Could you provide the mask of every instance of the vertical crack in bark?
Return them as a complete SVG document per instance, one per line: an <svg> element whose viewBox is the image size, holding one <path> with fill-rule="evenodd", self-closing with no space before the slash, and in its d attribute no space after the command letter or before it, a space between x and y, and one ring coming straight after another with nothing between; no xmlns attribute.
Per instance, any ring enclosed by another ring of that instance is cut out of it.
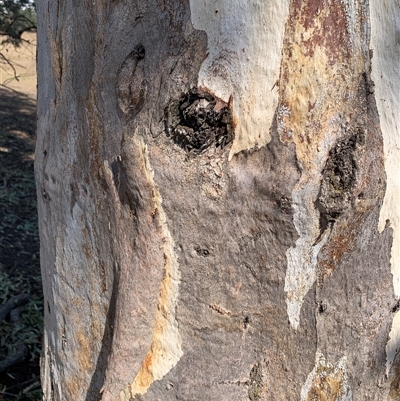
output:
<svg viewBox="0 0 400 401"><path fill-rule="evenodd" d="M178 362L183 354L181 347L181 338L179 332L178 323L176 317L176 310L178 298L180 274L178 261L174 249L174 241L167 224L167 218L162 206L162 199L154 180L154 173L151 167L147 147L141 138L136 138L135 140L142 153L145 163L147 179L151 183L153 190L154 210L154 215L157 215L163 238L164 265L165 271L163 280L161 284L157 312L156 310L153 338L150 350L145 358L139 371L132 384L120 394L121 401L128 401L137 394L145 394L155 380L161 380Z"/></svg>

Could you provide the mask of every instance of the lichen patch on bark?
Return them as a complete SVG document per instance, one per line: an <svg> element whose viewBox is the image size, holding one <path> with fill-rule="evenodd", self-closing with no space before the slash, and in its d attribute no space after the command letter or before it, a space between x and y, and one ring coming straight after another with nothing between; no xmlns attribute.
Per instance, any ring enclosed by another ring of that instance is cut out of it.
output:
<svg viewBox="0 0 400 401"><path fill-rule="evenodd" d="M265 386L263 380L263 371L262 366L260 363L256 363L251 370L248 385L248 394L250 401L260 401L263 394L263 391Z"/></svg>

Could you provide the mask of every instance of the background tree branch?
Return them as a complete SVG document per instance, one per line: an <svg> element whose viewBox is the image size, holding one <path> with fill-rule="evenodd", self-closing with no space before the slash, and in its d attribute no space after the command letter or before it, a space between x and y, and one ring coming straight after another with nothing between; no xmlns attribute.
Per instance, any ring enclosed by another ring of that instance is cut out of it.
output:
<svg viewBox="0 0 400 401"><path fill-rule="evenodd" d="M2 38L0 41L1 46L10 43L16 47L20 46L22 42L26 42L28 41L22 38L23 33L28 32L36 31L36 15L35 2L28 0L8 0L0 3L0 35ZM18 80L18 75L14 65L4 53L0 49L0 68L11 67L13 73L14 79Z"/></svg>

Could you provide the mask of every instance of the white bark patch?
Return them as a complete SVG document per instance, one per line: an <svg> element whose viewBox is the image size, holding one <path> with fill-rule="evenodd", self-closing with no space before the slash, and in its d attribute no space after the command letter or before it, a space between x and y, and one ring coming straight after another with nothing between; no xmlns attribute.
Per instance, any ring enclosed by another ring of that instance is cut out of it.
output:
<svg viewBox="0 0 400 401"><path fill-rule="evenodd" d="M153 185L153 197L155 209L158 214L161 229L163 233L164 243L163 249L165 262L165 275L160 287L160 292L157 311L156 310L155 323L152 345L140 369L131 386L123 391L120 395L121 401L129 401L138 394L145 394L153 382L162 379L178 362L183 354L181 346L182 342L176 317L176 310L178 299L180 277L179 264L174 249L174 241L168 228L166 215L162 207L162 199L154 180L154 172L151 167L148 154L148 149L141 138L134 138L142 152L148 180Z"/></svg>
<svg viewBox="0 0 400 401"><path fill-rule="evenodd" d="M364 31L361 25L362 18L360 18L360 13L365 14L367 11L367 6L357 0L341 0L345 8L345 12L347 21L346 25L349 36L349 40L352 46L353 52L365 51L367 48L368 32Z"/></svg>
<svg viewBox="0 0 400 401"><path fill-rule="evenodd" d="M104 321L102 311L96 298L101 291L99 283L91 279L87 272L95 271L95 267L98 262L95 256L88 258L83 250L87 248L88 243L87 232L85 225L85 210L88 216L92 215L89 204L84 209L76 202L71 213L64 216L64 224L58 223L55 244L55 270L52 279L52 287L54 303L52 312L56 317L57 324L55 333L51 332L46 339L53 345L50 349L51 376L56 383L62 383L63 388L58 385L53 389L59 393L59 400L63 399L62 394L69 394L71 398L78 399L82 397L89 376L93 371L96 362L95 359L100 351ZM92 324L82 324L82 316L97 316ZM81 206L89 201L82 192L79 195ZM58 360L57 364L51 360Z"/></svg>
<svg viewBox="0 0 400 401"><path fill-rule="evenodd" d="M373 51L372 66L372 78L375 84L375 97L380 118L380 124L383 136L385 156L385 168L387 176L387 188L382 208L380 213L379 230L383 231L388 220L393 231L393 243L391 253L391 269L393 276L394 293L400 297L400 175L398 171L400 163L400 3L396 0L387 1L374 1L370 3L371 27L371 47ZM400 316L398 312L394 318L387 348L387 375L390 370L400 345Z"/></svg>
<svg viewBox="0 0 400 401"><path fill-rule="evenodd" d="M381 209L379 226L379 230L383 231L388 219L394 233L391 264L394 282L395 295L400 296L400 249L399 245L400 237L400 176L398 172L400 157L400 3L395 0L390 1L371 3L371 26L372 30L371 41L371 46L374 55L372 61L372 75L375 85L376 99L384 141L385 159L385 167L387 175L387 188L383 205Z"/></svg>
<svg viewBox="0 0 400 401"><path fill-rule="evenodd" d="M400 353L400 311L395 314L393 319L392 326L389 336L389 340L386 346L386 356L387 354L386 363L386 375L388 378L390 371L391 367L395 359Z"/></svg>
<svg viewBox="0 0 400 401"><path fill-rule="evenodd" d="M47 329L43 331L43 348L44 350L40 366L42 371L41 384L43 395L43 400L48 400L53 399L56 392L60 400L62 399L62 391L60 383L61 381L59 376L59 372L56 367L55 359L51 348L49 345L49 341ZM53 337L52 341L54 342L54 333L50 333Z"/></svg>
<svg viewBox="0 0 400 401"><path fill-rule="evenodd" d="M321 142L319 152L314 155L311 161L313 168L303 171L301 178L294 188L292 195L294 211L293 221L297 232L299 236L294 247L289 248L286 253L287 261L287 269L285 279L285 285L284 289L287 294L286 298L288 318L292 327L297 330L300 320L300 313L304 298L316 280L317 258L320 250L329 238L330 229L326 229L321 235L319 221L319 212L314 205L320 189L321 173L326 163L330 149L336 137L337 126L332 122L333 127L332 132L329 132Z"/></svg>
<svg viewBox="0 0 400 401"><path fill-rule="evenodd" d="M318 351L317 350L316 357L315 367L309 375L301 390L301 401L336 399L336 401L353 401L352 391L349 385L346 370L346 356L343 357L334 365L326 360L323 354Z"/></svg>
<svg viewBox="0 0 400 401"><path fill-rule="evenodd" d="M231 95L233 96L233 107L236 125L235 136L229 158L242 150L265 146L270 140L270 129L278 102L278 88L276 84L279 78L284 31L289 9L289 0L273 0L269 1L259 0L246 1L240 0L190 0L192 24L195 28L206 31L208 38L208 57L203 63L199 73L198 84L228 103Z"/></svg>

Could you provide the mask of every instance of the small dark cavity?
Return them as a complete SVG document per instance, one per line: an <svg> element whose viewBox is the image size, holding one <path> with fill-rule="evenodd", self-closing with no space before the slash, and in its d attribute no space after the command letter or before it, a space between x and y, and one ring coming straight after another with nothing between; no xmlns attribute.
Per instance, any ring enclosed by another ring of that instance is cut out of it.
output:
<svg viewBox="0 0 400 401"><path fill-rule="evenodd" d="M229 106L221 101L217 104L218 100L210 94L206 93L201 93L195 88L183 95L179 100L172 100L165 111L164 120L166 135L177 145L188 152L199 154L211 147L222 149L232 141L234 134L232 112Z"/></svg>

